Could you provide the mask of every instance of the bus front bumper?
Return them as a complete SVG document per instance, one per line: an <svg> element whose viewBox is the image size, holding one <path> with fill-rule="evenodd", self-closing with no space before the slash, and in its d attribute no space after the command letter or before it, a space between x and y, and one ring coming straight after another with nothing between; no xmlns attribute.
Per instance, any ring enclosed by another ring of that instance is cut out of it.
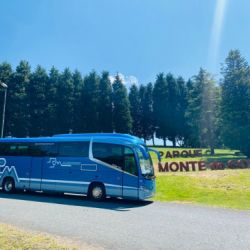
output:
<svg viewBox="0 0 250 250"><path fill-rule="evenodd" d="M147 185L141 185L139 189L139 200L143 200L151 198L155 196L155 192L156 190L155 186L155 182L151 182L153 183L147 183Z"/></svg>

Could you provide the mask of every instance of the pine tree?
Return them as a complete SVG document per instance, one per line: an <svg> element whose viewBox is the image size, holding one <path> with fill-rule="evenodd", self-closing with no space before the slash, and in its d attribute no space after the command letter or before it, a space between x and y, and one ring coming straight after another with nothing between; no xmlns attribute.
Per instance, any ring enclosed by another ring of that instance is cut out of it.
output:
<svg viewBox="0 0 250 250"><path fill-rule="evenodd" d="M73 115L73 98L74 88L72 74L71 72L67 67L60 76L57 93L57 124L55 124L58 133L67 133L72 129Z"/></svg>
<svg viewBox="0 0 250 250"><path fill-rule="evenodd" d="M168 127L167 125L168 121L166 117L168 117L168 112L166 108L166 105L168 101L168 88L166 78L165 78L163 73L160 73L157 77L154 87L153 92L153 110L155 122L156 130L156 137L159 138L163 139L164 146L166 146L166 142L168 134Z"/></svg>
<svg viewBox="0 0 250 250"><path fill-rule="evenodd" d="M225 145L232 148L239 149L248 156L250 156L250 70L249 65L244 57L243 58L238 50L232 50L226 59L222 69L223 78L222 83L221 115L221 128L223 141Z"/></svg>
<svg viewBox="0 0 250 250"><path fill-rule="evenodd" d="M29 122L30 118L29 109L29 105L27 95L27 89L30 79L31 70L29 63L25 61L21 61L19 65L17 66L16 70L13 74L10 81L8 90L10 98L8 98L6 108L6 131L5 129L7 135L11 135L17 137L21 137L28 136L30 127Z"/></svg>
<svg viewBox="0 0 250 250"><path fill-rule="evenodd" d="M202 99L202 84L204 77L204 73L206 73L202 70L200 70L199 74L199 78L195 76L192 80L192 86L189 90L188 95L188 105L186 113L187 123L188 121L189 137L189 146L194 147L200 147L199 134L200 133L199 129L201 113Z"/></svg>
<svg viewBox="0 0 250 250"><path fill-rule="evenodd" d="M138 87L134 84L130 87L129 97L130 107L130 111L132 119L132 134L136 136L141 137L142 135L142 131L141 123L142 113L140 96Z"/></svg>
<svg viewBox="0 0 250 250"><path fill-rule="evenodd" d="M147 139L148 140L152 139L154 144L154 134L155 128L153 116L153 87L152 83L148 83L144 88L145 89L140 91L141 95L141 100L142 118L141 120L142 136L146 142Z"/></svg>
<svg viewBox="0 0 250 250"><path fill-rule="evenodd" d="M76 133L80 133L81 131L82 124L80 104L81 100L81 96L83 89L83 79L80 72L77 70L75 70L72 77L73 79L74 90L73 91L73 113L72 132Z"/></svg>
<svg viewBox="0 0 250 250"><path fill-rule="evenodd" d="M11 102L11 98L9 90L8 91L10 83L13 72L12 71L11 65L5 62L1 64L0 65L0 82L6 84L7 86L7 97L6 101L7 103ZM3 107L4 97L5 93L4 93L5 91L3 87L0 87L0 117L2 117ZM5 118L4 135L5 135L6 128L8 127L8 123L7 122ZM8 112L6 109L6 113ZM6 124L7 123L7 127Z"/></svg>
<svg viewBox="0 0 250 250"><path fill-rule="evenodd" d="M216 142L215 131L216 131L217 123L217 119L216 112L217 108L216 106L217 102L216 98L217 98L215 85L215 81L212 76L208 73L205 76L205 78L202 95L202 110L201 115L200 140L201 146L210 147L212 156L214 154L214 150Z"/></svg>
<svg viewBox="0 0 250 250"><path fill-rule="evenodd" d="M99 82L100 80L98 76L95 71L94 71L87 75L84 79L84 85L82 95L81 97L82 123L83 128L82 129L86 132L98 132L100 127L99 126L99 115L98 111L99 105Z"/></svg>
<svg viewBox="0 0 250 250"><path fill-rule="evenodd" d="M48 76L46 70L40 66L37 66L35 72L31 74L30 81L27 88L28 101L29 105L29 124L30 126L29 131L29 135L32 136L39 136L46 135L46 125L47 115L46 110L47 106L46 97L47 91L46 93L46 88L48 80Z"/></svg>
<svg viewBox="0 0 250 250"><path fill-rule="evenodd" d="M113 103L114 107L113 112L113 119L115 132L120 133L129 133L131 132L132 124L132 120L130 112L129 101L126 87L122 84L121 80L118 75L116 75L115 80L113 84Z"/></svg>
<svg viewBox="0 0 250 250"><path fill-rule="evenodd" d="M167 101L165 105L166 113L165 119L168 121L166 125L167 134L168 140L172 141L174 148L176 145L176 139L178 135L178 91L177 87L176 80L173 75L170 73L166 76L167 88Z"/></svg>
<svg viewBox="0 0 250 250"><path fill-rule="evenodd" d="M99 90L99 106L98 110L99 116L99 131L104 132L113 132L112 115L113 110L112 109L112 88L111 83L108 72L104 71L102 74L100 81Z"/></svg>
<svg viewBox="0 0 250 250"><path fill-rule="evenodd" d="M11 76L13 72L12 73L12 68L10 64L6 62L2 62L4 63L0 64L0 81L5 83L5 84L9 83L10 79Z"/></svg>
<svg viewBox="0 0 250 250"><path fill-rule="evenodd" d="M181 144L184 145L185 139L188 135L187 125L187 121L185 115L185 114L187 107L187 88L184 80L182 77L178 77L176 81L177 87L177 98L176 117L177 138Z"/></svg>
<svg viewBox="0 0 250 250"><path fill-rule="evenodd" d="M50 71L49 74L49 78L47 82L46 91L46 104L47 102L46 111L46 116L45 123L46 131L46 135L52 135L59 131L61 131L57 128L61 125L57 122L57 104L59 100L57 98L57 93L59 84L60 74L58 70L53 66Z"/></svg>
<svg viewBox="0 0 250 250"><path fill-rule="evenodd" d="M182 146L189 147L193 147L195 144L194 139L193 141L192 130L190 124L191 123L193 123L189 120L192 118L192 114L190 113L189 112L190 107L188 103L190 102L190 99L192 99L192 93L194 86L194 84L191 78L187 81L186 88L187 92L186 94L187 108L186 106L184 117L185 115L186 125L185 132L184 145Z"/></svg>
<svg viewBox="0 0 250 250"><path fill-rule="evenodd" d="M139 120L140 126L140 137L144 139L145 143L146 141L146 133L147 128L145 126L147 123L147 118L144 113L145 109L144 103L145 99L146 92L146 88L145 86L141 84L139 88L139 95L140 105L138 107L140 111L140 118L139 116L140 122Z"/></svg>
<svg viewBox="0 0 250 250"><path fill-rule="evenodd" d="M211 75L201 68L198 75L194 76L192 88L190 90L188 98L188 105L186 115L188 122L189 129L190 135L190 146L197 147L210 147L212 155L214 152L214 147L216 140L215 133L217 122L218 117L216 117L216 96L215 82Z"/></svg>

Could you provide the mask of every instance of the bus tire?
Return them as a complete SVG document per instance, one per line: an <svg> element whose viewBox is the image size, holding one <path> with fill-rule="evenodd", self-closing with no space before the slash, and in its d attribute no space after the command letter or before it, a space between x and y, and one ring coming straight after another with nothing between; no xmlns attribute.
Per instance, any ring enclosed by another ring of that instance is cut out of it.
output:
<svg viewBox="0 0 250 250"><path fill-rule="evenodd" d="M8 177L6 178L5 178L3 182L2 187L3 192L8 193L14 193L15 191L15 182L13 178L9 177Z"/></svg>
<svg viewBox="0 0 250 250"><path fill-rule="evenodd" d="M104 185L101 183L92 183L89 188L88 193L88 198L93 201L103 201L106 197L106 193Z"/></svg>

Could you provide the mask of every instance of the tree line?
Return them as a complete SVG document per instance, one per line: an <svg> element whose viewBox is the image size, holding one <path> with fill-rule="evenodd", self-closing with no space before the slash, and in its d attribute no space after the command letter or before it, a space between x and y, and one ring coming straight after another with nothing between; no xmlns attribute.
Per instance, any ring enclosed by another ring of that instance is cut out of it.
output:
<svg viewBox="0 0 250 250"><path fill-rule="evenodd" d="M48 72L40 65L32 72L31 67L27 61L21 61L14 71L7 62L0 64L0 81L8 85L6 111L5 136L25 137L30 136L47 136L59 133L107 132L130 133L146 140L157 138L161 138L166 146L167 140L172 141L173 146L198 147L210 147L212 154L215 147L228 147L239 149L245 154L250 155L250 68L248 63L238 50L231 50L223 65L221 71L222 79L217 83L213 75L201 68L197 74L186 81L181 76L177 77L170 73L159 73L153 83L137 85L132 85L128 91L117 73L113 83L107 70L100 75L93 71L83 77L77 69L73 72L68 68L61 72L53 66ZM1 101L5 92L1 88Z"/></svg>

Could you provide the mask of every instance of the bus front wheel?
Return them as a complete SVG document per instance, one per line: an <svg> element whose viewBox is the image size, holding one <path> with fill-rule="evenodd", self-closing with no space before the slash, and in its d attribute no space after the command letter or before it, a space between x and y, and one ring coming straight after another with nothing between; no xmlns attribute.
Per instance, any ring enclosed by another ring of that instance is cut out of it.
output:
<svg viewBox="0 0 250 250"><path fill-rule="evenodd" d="M88 196L91 200L96 201L101 201L105 199L106 198L106 194L104 185L99 183L93 183L90 187L89 189Z"/></svg>
<svg viewBox="0 0 250 250"><path fill-rule="evenodd" d="M7 178L3 181L2 190L3 188L3 192L8 193L14 193L15 191L15 183L13 179L14 178Z"/></svg>

